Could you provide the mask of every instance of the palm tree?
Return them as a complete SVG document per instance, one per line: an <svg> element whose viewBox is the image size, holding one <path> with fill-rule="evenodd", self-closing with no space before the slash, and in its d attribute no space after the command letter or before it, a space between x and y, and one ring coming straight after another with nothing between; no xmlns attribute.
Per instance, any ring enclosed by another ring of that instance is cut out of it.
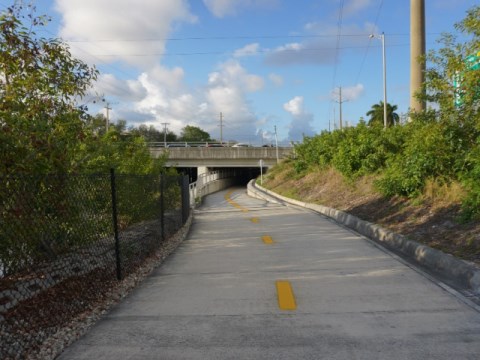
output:
<svg viewBox="0 0 480 360"><path fill-rule="evenodd" d="M365 114L371 118L368 122L369 125L378 124L384 124L384 105L383 101L378 102L380 103L372 105L372 109ZM397 105L392 105L387 102L387 126L391 126L395 124L398 124L400 119L399 115L395 112L398 108Z"/></svg>

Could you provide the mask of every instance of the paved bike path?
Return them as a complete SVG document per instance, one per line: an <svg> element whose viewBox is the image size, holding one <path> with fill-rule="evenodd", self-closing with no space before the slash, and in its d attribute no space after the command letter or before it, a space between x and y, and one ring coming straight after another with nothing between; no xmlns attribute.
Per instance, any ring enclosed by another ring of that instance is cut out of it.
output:
<svg viewBox="0 0 480 360"><path fill-rule="evenodd" d="M362 237L316 214L300 209L269 203L248 197L244 188L236 188L210 195L196 212L190 235L171 257L88 333L65 351L59 359L391 359L478 359L480 352L480 314L435 284Z"/></svg>

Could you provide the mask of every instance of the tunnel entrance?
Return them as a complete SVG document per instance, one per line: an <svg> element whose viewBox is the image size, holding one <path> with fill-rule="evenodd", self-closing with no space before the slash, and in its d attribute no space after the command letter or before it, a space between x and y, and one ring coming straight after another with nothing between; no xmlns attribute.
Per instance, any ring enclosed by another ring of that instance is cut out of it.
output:
<svg viewBox="0 0 480 360"><path fill-rule="evenodd" d="M259 167L240 167L230 168L220 167L218 168L209 168L209 171L224 170L230 170L234 172L234 176L236 180L236 185L242 186L246 186L249 181L260 176L261 172ZM189 176L189 182L191 183L195 182L198 178L198 167L177 167L176 170L181 174ZM268 169L268 168L265 167L262 169L264 176Z"/></svg>

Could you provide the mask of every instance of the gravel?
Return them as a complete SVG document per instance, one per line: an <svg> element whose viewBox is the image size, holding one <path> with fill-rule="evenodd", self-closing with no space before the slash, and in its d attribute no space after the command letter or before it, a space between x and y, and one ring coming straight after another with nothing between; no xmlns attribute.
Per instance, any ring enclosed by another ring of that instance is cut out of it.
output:
<svg viewBox="0 0 480 360"><path fill-rule="evenodd" d="M174 251L186 237L191 226L193 214L191 214L187 222L176 234L165 240L152 256L146 259L144 263L134 272L125 277L122 281L118 282L99 302L94 304L78 316L63 326L57 328L54 334L46 339L36 351L26 355L25 359L54 359L62 353L64 349L80 338L115 305L121 301L140 283Z"/></svg>

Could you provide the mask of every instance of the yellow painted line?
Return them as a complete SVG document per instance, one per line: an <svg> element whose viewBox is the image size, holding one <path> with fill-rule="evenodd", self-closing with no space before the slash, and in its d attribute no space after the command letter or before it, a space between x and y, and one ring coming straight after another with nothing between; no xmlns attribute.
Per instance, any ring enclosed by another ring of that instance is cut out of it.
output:
<svg viewBox="0 0 480 360"><path fill-rule="evenodd" d="M281 310L296 310L296 303L294 294L291 285L289 281L284 281L280 280L276 282L277 293L278 299L278 305Z"/></svg>
<svg viewBox="0 0 480 360"><path fill-rule="evenodd" d="M250 219L252 223L258 223L259 221L259 219L255 217L254 217Z"/></svg>
<svg viewBox="0 0 480 360"><path fill-rule="evenodd" d="M262 239L265 244L269 244L269 245L274 243L274 242L271 236L265 235L266 236L262 236Z"/></svg>
<svg viewBox="0 0 480 360"><path fill-rule="evenodd" d="M231 192L226 193L224 197L227 202L231 205L240 210L243 212L248 212L248 209L245 208L240 205L231 199L230 197L233 192L234 191L229 191Z"/></svg>

